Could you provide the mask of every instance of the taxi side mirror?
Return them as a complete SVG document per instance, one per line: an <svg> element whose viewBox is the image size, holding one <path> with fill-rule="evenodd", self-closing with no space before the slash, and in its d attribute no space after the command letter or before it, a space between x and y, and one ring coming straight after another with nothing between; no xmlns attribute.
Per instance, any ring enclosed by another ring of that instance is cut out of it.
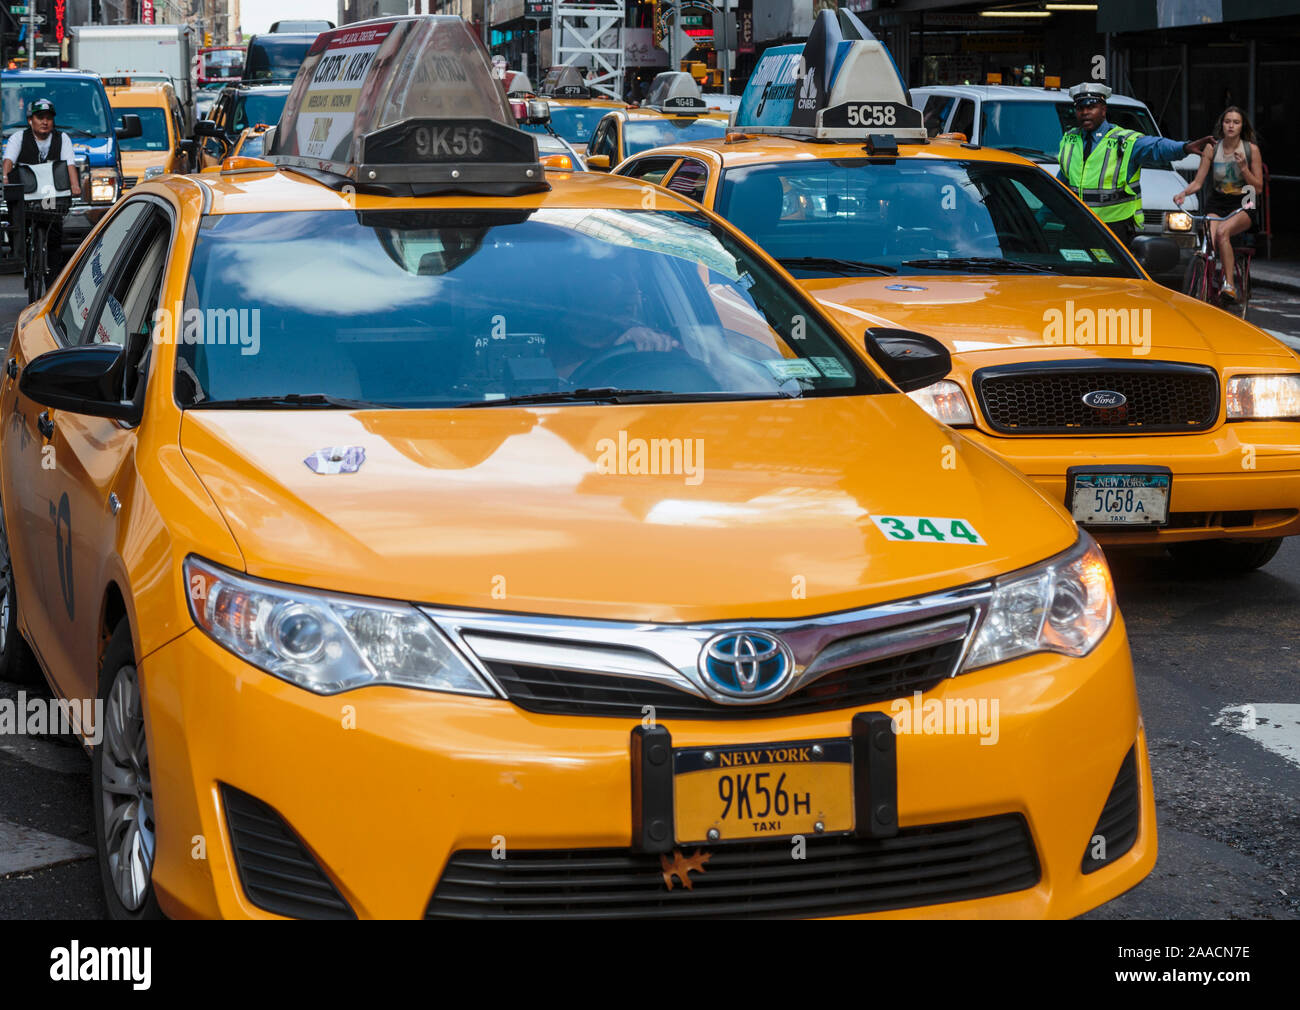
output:
<svg viewBox="0 0 1300 1010"><path fill-rule="evenodd" d="M124 348L111 344L94 344L55 349L39 355L23 369L18 383L20 393L38 404L80 415L117 419L135 423L140 419L140 406L120 399L122 374L125 366Z"/></svg>
<svg viewBox="0 0 1300 1010"><path fill-rule="evenodd" d="M124 113L122 117L122 126L114 128L117 140L131 139L141 137L143 133L142 124L138 114Z"/></svg>
<svg viewBox="0 0 1300 1010"><path fill-rule="evenodd" d="M210 119L198 120L194 125L193 134L195 138L202 137L219 137L221 132L216 122Z"/></svg>
<svg viewBox="0 0 1300 1010"><path fill-rule="evenodd" d="M587 159L587 164L588 170L595 171L610 171L610 157L607 155L589 155Z"/></svg>
<svg viewBox="0 0 1300 1010"><path fill-rule="evenodd" d="M1174 269L1179 263L1180 255L1178 247L1172 240L1157 236L1137 236L1131 240L1130 250L1143 268L1150 275L1162 274Z"/></svg>
<svg viewBox="0 0 1300 1010"><path fill-rule="evenodd" d="M912 331L901 329L873 327L866 330L865 343L868 353L900 390L905 393L924 388L945 378L952 369L951 356L946 347L934 338Z"/></svg>

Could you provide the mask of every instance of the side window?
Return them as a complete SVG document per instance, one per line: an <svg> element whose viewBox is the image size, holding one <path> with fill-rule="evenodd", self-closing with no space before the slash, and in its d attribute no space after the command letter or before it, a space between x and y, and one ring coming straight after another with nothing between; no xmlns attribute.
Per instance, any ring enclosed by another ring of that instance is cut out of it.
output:
<svg viewBox="0 0 1300 1010"><path fill-rule="evenodd" d="M165 216L151 210L148 223L123 250L118 264L121 268L111 280L112 285L105 300L103 309L95 327L84 327L81 337L81 343L109 343L125 347L129 337L148 336L157 303L169 232Z"/></svg>
<svg viewBox="0 0 1300 1010"><path fill-rule="evenodd" d="M615 147L614 128L614 123L612 119L607 119L600 124L589 146L589 154L596 155L606 155L614 162Z"/></svg>
<svg viewBox="0 0 1300 1010"><path fill-rule="evenodd" d="M627 167L621 174L631 178L640 179L653 184L660 184L667 173L676 163L677 159L673 157L650 157L637 160Z"/></svg>
<svg viewBox="0 0 1300 1010"><path fill-rule="evenodd" d="M939 94L932 94L927 97L922 111L924 124L929 137L933 137L942 132L944 124L954 102L952 97Z"/></svg>
<svg viewBox="0 0 1300 1010"><path fill-rule="evenodd" d="M689 159L683 161L667 182L667 188L700 203L704 200L708 179L708 169L703 163Z"/></svg>
<svg viewBox="0 0 1300 1010"><path fill-rule="evenodd" d="M86 320L100 289L109 277L112 265L122 251L125 242L147 205L142 200L122 204L107 225L90 246L83 245L82 254L57 314L63 341L67 346L82 343Z"/></svg>
<svg viewBox="0 0 1300 1010"><path fill-rule="evenodd" d="M960 99L951 124L946 132L962 133L969 139L973 139L974 115L975 108L973 100L968 99Z"/></svg>

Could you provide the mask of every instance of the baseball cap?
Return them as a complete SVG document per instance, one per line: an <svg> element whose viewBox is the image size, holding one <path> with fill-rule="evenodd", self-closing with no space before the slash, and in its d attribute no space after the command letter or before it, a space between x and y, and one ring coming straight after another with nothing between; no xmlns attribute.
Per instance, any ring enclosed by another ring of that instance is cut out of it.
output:
<svg viewBox="0 0 1300 1010"><path fill-rule="evenodd" d="M29 109L29 117L41 113L47 113L55 117L55 105L48 99L41 98L33 101Z"/></svg>

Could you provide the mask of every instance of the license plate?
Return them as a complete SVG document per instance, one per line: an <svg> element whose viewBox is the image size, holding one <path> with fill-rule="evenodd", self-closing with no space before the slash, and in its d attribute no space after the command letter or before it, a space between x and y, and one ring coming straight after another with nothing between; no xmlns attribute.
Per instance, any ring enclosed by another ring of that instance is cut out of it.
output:
<svg viewBox="0 0 1300 1010"><path fill-rule="evenodd" d="M1171 475L1165 473L1112 471L1108 472L1074 473L1070 504L1073 517L1079 524L1142 526L1163 525L1167 523L1171 481Z"/></svg>
<svg viewBox="0 0 1300 1010"><path fill-rule="evenodd" d="M673 750L675 835L679 844L704 843L852 832L854 823L851 740L837 739Z"/></svg>

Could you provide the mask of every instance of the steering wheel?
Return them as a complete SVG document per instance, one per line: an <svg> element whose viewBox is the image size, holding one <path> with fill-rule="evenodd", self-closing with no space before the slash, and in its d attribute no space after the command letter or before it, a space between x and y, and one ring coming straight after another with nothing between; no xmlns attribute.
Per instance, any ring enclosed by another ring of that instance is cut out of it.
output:
<svg viewBox="0 0 1300 1010"><path fill-rule="evenodd" d="M572 388L591 388L608 386L618 388L662 388L677 392L705 392L718 390L719 383L710 370L681 350L661 351L638 351L633 343L615 345L578 367L567 379Z"/></svg>

